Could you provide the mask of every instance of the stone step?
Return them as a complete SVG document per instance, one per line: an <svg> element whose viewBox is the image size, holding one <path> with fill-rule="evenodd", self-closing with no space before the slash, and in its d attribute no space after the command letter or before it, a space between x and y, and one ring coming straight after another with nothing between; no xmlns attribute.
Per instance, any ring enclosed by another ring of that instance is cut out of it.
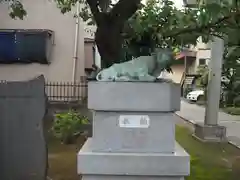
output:
<svg viewBox="0 0 240 180"><path fill-rule="evenodd" d="M175 176L169 177L153 176L115 176L111 175L105 176L86 175L85 174L82 178L82 180L184 180L184 177L177 177L179 176L173 177Z"/></svg>
<svg viewBox="0 0 240 180"><path fill-rule="evenodd" d="M78 154L78 173L81 174L84 180L92 180L109 179L115 180L136 179L141 176L147 179L152 180L158 179L171 180L179 180L185 176L189 175L190 163L190 159L188 154L184 150L181 146L175 143L175 151L173 154L163 153L116 153L94 152L92 151L93 143L92 139L90 137ZM123 176L120 179L119 176Z"/></svg>

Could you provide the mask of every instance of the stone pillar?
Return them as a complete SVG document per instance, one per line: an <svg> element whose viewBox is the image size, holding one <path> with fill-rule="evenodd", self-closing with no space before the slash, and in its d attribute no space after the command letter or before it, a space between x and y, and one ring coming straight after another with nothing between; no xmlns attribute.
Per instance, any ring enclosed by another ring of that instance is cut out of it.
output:
<svg viewBox="0 0 240 180"><path fill-rule="evenodd" d="M174 112L180 110L180 88L178 85L171 83L132 82L99 82L93 81L88 83L88 108L94 111L93 118L93 137L88 139L78 154L78 173L82 175L82 180L183 180L185 176L189 175L190 163L189 156L180 145L175 142L175 120Z"/></svg>
<svg viewBox="0 0 240 180"><path fill-rule="evenodd" d="M209 74L208 90L206 111L205 114L205 119L204 124L197 124L195 127L195 132L194 136L203 141L216 142L224 142L227 140L226 135L226 127L218 125L218 121L219 103L220 99L221 83L222 61L223 57L224 45L224 41L218 37L214 37L214 41L212 42L211 51L210 69Z"/></svg>

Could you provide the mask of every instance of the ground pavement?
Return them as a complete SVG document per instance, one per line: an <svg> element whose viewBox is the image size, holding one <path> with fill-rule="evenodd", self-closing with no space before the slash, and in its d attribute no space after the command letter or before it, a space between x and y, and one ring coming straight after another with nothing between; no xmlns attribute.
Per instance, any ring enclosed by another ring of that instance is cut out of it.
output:
<svg viewBox="0 0 240 180"><path fill-rule="evenodd" d="M220 111L219 110L219 115L218 122L219 124L226 127L227 129L227 135L229 142L236 146L240 148L240 116L233 116ZM177 114L177 115L186 120L194 124L204 122L205 111L205 107L194 104L191 104L184 100L182 100L181 103L181 110L175 113Z"/></svg>

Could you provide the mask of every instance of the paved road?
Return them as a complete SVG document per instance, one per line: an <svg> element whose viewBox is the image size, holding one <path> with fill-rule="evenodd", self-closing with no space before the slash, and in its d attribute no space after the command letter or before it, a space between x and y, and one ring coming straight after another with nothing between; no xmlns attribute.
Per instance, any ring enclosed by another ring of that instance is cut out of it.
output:
<svg viewBox="0 0 240 180"><path fill-rule="evenodd" d="M220 125L226 126L227 130L227 136L230 142L240 147L240 116L233 116L220 111L219 112L219 117L218 121ZM181 109L180 111L176 113L178 115L186 120L190 121L192 123L204 122L205 111L205 107L196 105L197 104L191 104L183 100L181 102Z"/></svg>

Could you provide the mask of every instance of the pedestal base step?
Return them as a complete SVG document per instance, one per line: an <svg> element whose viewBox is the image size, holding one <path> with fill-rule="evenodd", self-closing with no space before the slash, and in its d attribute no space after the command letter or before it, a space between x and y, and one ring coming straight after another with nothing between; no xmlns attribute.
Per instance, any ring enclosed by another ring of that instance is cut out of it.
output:
<svg viewBox="0 0 240 180"><path fill-rule="evenodd" d="M184 177L159 177L143 176L101 176L95 175L96 176L89 175L91 176L87 175L83 175L82 180L184 180Z"/></svg>
<svg viewBox="0 0 240 180"><path fill-rule="evenodd" d="M92 140L90 137L78 154L78 173L82 175L84 180L116 180L132 180L136 179L153 180L179 180L183 177L189 175L190 167L190 162L189 155L185 152L183 148L176 143L175 149L175 153L112 153L96 152L92 152Z"/></svg>
<svg viewBox="0 0 240 180"><path fill-rule="evenodd" d="M196 124L195 127L195 134L194 132L193 136L201 141L206 142L227 142L226 131L226 127L217 125L214 126L201 124Z"/></svg>

